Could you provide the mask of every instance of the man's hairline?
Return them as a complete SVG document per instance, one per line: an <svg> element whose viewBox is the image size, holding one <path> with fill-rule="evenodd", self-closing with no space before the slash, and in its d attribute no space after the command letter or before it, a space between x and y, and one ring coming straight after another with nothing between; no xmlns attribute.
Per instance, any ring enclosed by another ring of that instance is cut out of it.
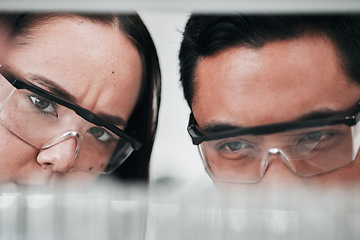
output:
<svg viewBox="0 0 360 240"><path fill-rule="evenodd" d="M317 38L323 38L324 42L328 41L333 47L338 60L340 69L344 74L346 78L346 83L353 84L360 84L360 83L350 77L348 72L346 68L347 68L343 54L338 45L325 31L320 31L316 32L313 30L308 30L301 34L282 39L273 39L265 42L263 45L259 46L258 45L245 43L245 44L238 43L227 46L209 54L205 55L199 55L194 66L194 70L192 75L190 87L191 94L190 95L191 99L189 99L189 106L191 111L193 112L193 109L197 107L196 91L198 91L198 89L196 81L197 75L196 73L198 68L199 62L207 57L213 56L215 55L233 48L239 48L258 49L262 48L269 43L283 41L298 39L306 37Z"/></svg>

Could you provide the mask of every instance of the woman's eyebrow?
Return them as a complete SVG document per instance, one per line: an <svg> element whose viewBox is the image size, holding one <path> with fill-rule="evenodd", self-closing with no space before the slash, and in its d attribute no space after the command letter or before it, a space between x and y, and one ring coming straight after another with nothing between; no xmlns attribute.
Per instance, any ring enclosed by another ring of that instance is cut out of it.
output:
<svg viewBox="0 0 360 240"><path fill-rule="evenodd" d="M125 127L126 125L126 121L121 117L108 114L101 112L97 114L96 115L102 118L108 122L116 126L121 126Z"/></svg>
<svg viewBox="0 0 360 240"><path fill-rule="evenodd" d="M32 74L28 79L36 82L44 87L49 91L57 96L74 103L77 103L76 98L75 96L74 96L59 85L55 82L43 76L38 75L36 74Z"/></svg>
<svg viewBox="0 0 360 240"><path fill-rule="evenodd" d="M57 96L71 102L77 104L76 97L67 91L59 85L53 81L45 77L39 75L33 74L28 79L36 82ZM126 126L126 121L121 117L112 115L105 113L101 112L96 114L98 116L102 118L108 122L116 126Z"/></svg>

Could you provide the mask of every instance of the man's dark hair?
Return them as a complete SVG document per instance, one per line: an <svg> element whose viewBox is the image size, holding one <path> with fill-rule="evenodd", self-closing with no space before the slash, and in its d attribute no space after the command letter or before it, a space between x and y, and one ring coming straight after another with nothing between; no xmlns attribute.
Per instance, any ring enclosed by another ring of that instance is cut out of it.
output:
<svg viewBox="0 0 360 240"><path fill-rule="evenodd" d="M190 108L196 91L195 72L198 60L202 57L209 56L231 47L235 47L260 48L270 41L292 39L307 35L325 37L331 40L337 50L344 71L351 80L360 83L360 15L250 15L212 15L192 14L186 25L179 54L180 66L180 80L183 88L184 94Z"/></svg>

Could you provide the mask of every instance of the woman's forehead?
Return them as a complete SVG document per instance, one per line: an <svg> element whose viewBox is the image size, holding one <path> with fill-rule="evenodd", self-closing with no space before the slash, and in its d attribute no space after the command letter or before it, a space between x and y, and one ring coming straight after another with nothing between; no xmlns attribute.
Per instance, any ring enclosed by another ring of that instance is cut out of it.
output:
<svg viewBox="0 0 360 240"><path fill-rule="evenodd" d="M31 43L15 47L10 52L7 59L8 64L19 71L23 76L33 78L45 78L55 83L76 97L79 104L86 108L97 110L101 108L107 113L116 112L124 119L128 119L139 95L142 76L142 63L139 52L127 36L116 28L87 21L83 22L83 18L58 18L35 31Z"/></svg>

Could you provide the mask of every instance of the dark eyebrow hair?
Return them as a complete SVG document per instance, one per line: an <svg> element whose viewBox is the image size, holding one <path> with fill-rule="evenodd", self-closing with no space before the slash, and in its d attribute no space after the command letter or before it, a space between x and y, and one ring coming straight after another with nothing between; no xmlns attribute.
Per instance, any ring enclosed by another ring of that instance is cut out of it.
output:
<svg viewBox="0 0 360 240"><path fill-rule="evenodd" d="M296 121L301 121L319 119L335 117L344 116L349 112L345 110L337 111L336 111L328 109L329 110L322 110L318 111L310 112L296 119Z"/></svg>
<svg viewBox="0 0 360 240"><path fill-rule="evenodd" d="M97 115L105 120L110 123L117 126L124 126L124 127L126 126L126 122L122 117L111 115L105 113L99 112L101 113L95 114Z"/></svg>
<svg viewBox="0 0 360 240"><path fill-rule="evenodd" d="M211 122L213 123L207 123L204 127L202 131L203 131L208 134L217 133L226 131L230 130L243 128L243 127L236 125L229 124L223 123Z"/></svg>
<svg viewBox="0 0 360 240"><path fill-rule="evenodd" d="M76 97L74 96L59 85L53 81L45 77L35 74L30 76L28 79L34 81L43 86L49 91L59 97L76 104L77 102ZM126 126L126 121L121 117L112 115L105 113L101 112L97 114L96 115L102 118L108 122L116 126Z"/></svg>
<svg viewBox="0 0 360 240"><path fill-rule="evenodd" d="M26 79L34 81L46 88L46 90L50 91L51 92L57 96L74 103L76 103L76 97L71 94L55 82L45 77L36 74L32 74Z"/></svg>
<svg viewBox="0 0 360 240"><path fill-rule="evenodd" d="M305 114L301 116L293 121L291 122L302 121L320 119L336 117L344 117L344 116L352 114L355 110L359 108L357 103L355 107L353 106L344 110L337 111L326 108L327 109L316 110ZM206 123L202 131L203 131L207 134L217 133L226 131L230 130L247 128L239 125L230 124L219 122L209 122L211 123ZM281 124L281 122L278 123ZM256 127L258 126L253 126Z"/></svg>

